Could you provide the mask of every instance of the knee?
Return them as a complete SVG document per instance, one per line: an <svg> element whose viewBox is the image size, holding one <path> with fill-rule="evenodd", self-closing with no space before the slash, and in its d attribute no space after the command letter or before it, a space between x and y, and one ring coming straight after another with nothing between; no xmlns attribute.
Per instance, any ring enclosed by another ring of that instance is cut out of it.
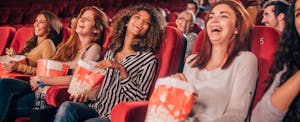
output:
<svg viewBox="0 0 300 122"><path fill-rule="evenodd" d="M70 101L66 101L62 104L61 105L58 110L59 113L60 111L64 113L65 113L72 110L73 107L72 106L73 103Z"/></svg>

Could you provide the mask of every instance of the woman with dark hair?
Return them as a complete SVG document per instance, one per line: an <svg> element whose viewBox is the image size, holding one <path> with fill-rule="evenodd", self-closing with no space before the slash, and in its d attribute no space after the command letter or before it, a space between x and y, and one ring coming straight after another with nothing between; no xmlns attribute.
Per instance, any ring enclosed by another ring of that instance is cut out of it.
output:
<svg viewBox="0 0 300 122"><path fill-rule="evenodd" d="M249 52L249 37L252 26L249 20L249 15L241 4L232 0L216 2L208 16L206 27L204 31L205 37L203 41L201 49L198 54L194 54L188 57L184 69L183 74L177 74L170 76L185 81L186 81L193 85L196 90L195 102L189 117L187 121L199 122L200 121L206 122L210 121L219 122L241 122L246 120L247 115L255 88L258 72L257 58L253 53Z"/></svg>
<svg viewBox="0 0 300 122"><path fill-rule="evenodd" d="M110 113L114 105L118 104L119 102L145 100L148 97L152 83L155 77L158 63L154 53L158 52L161 44L163 28L165 23L162 17L154 8L147 6L133 6L119 12L117 19L113 25L113 39L108 51L106 53L104 59L98 63L97 67L107 69L107 71L99 92L95 101L90 101L88 104L82 103L87 101L87 94L82 94L78 96L70 95L73 102L69 101L63 103L59 108L55 118L55 122L68 121L109 121Z"/></svg>
<svg viewBox="0 0 300 122"><path fill-rule="evenodd" d="M300 31L300 0L293 0L292 5L289 11L288 15L286 19L286 25L283 31L282 37L277 51L275 54L275 59L274 64L270 71L270 74L268 82L272 84L261 100L256 106L252 113L251 120L253 122L263 121L266 122L282 122L280 121L289 122L300 122L300 93L299 95L300 88L300 71L299 73L300 65Z"/></svg>
<svg viewBox="0 0 300 122"><path fill-rule="evenodd" d="M89 7L82 8L79 15L75 22L74 26L76 27L72 28L70 37L67 41L60 44L57 48L55 55L51 57L51 59L63 62L68 65L71 70L69 76L46 77L38 76L34 76L30 78L30 84L26 81L14 79L0 79L0 121L3 121L6 115L21 116L27 116L31 114L32 107L46 109L51 107L46 104L44 99L48 86L59 85L69 85L72 77L72 71L76 68L78 60L81 59L87 61L98 61L101 57L101 47L98 43L102 43L104 37L103 32L108 23L106 14L97 7L93 6L87 6ZM42 97L41 96L34 106L35 93L31 92L36 90L38 86L38 81L42 83L46 86L41 90L36 91L35 94L40 93ZM51 121L53 117L49 111L48 114L43 118L51 118L46 121Z"/></svg>
<svg viewBox="0 0 300 122"><path fill-rule="evenodd" d="M37 16L33 25L34 25L34 33L33 37L26 42L26 44L25 48L21 51L20 55L25 55L27 60L27 64L21 64L14 62L4 65L4 69L10 72L14 72L14 71L26 74L34 75L36 73L36 69L35 67L38 59L48 59L52 56L54 55L56 49L55 46L57 46L61 41L62 37L61 33L62 29L62 24L58 17L56 15L49 11L44 10L44 11L39 12ZM6 52L7 55L13 55L17 54L12 50L14 49L7 49Z"/></svg>

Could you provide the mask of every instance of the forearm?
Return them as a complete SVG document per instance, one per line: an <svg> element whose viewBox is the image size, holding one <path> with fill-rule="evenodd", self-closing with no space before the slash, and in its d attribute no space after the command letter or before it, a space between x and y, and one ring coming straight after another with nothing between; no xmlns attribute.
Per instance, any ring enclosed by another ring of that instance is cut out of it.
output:
<svg viewBox="0 0 300 122"><path fill-rule="evenodd" d="M16 69L17 72L20 72L24 74L31 75L35 75L36 73L36 67L31 66L22 64L17 64Z"/></svg>
<svg viewBox="0 0 300 122"><path fill-rule="evenodd" d="M126 70L122 65L119 69L120 73L120 80L123 80L127 78L128 76L128 74Z"/></svg>
<svg viewBox="0 0 300 122"><path fill-rule="evenodd" d="M271 101L273 105L278 111L282 112L287 110L291 104L292 102L299 92L300 88L300 78L298 78L300 74L299 70L297 73L287 80L287 81L271 94Z"/></svg>
<svg viewBox="0 0 300 122"><path fill-rule="evenodd" d="M44 84L49 85L69 85L72 78L72 75L67 75L69 76L64 76L50 77L41 77L41 80Z"/></svg>

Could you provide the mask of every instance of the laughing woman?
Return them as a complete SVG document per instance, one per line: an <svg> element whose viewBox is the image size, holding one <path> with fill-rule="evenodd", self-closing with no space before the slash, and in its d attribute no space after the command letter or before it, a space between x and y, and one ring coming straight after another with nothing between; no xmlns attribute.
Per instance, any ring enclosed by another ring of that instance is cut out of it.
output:
<svg viewBox="0 0 300 122"><path fill-rule="evenodd" d="M105 54L105 58L98 63L97 67L102 68L108 68L108 69L98 95L95 101L92 101L87 104L83 103L83 102L87 101L87 95L82 94L78 96L71 95L74 102L66 102L61 105L56 115L55 120L56 122L69 121L109 121L110 113L114 105L118 104L119 102L145 100L148 97L151 85L154 79L157 69L158 63L154 53L158 52L161 42L164 22L160 14L155 9L148 6L135 6L121 11L114 25L113 39L108 52Z"/></svg>
<svg viewBox="0 0 300 122"><path fill-rule="evenodd" d="M192 111L187 121L192 122L245 122L255 88L258 73L258 69L257 59L255 55L247 50L249 49L249 37L252 25L249 21L249 16L248 14L241 4L233 0L226 0L215 4L209 14L205 30L206 35L201 46L201 51L197 54L192 55L188 57L184 69L183 74L174 74L172 77L187 81L193 85L196 89L196 93L195 102L192 108Z"/></svg>

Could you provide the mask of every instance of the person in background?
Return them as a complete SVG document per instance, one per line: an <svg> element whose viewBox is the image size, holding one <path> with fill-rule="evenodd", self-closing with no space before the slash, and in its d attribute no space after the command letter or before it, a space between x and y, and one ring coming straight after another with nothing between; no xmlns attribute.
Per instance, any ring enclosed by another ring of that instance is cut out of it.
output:
<svg viewBox="0 0 300 122"><path fill-rule="evenodd" d="M51 59L63 62L68 65L71 70L68 76L48 77L34 76L30 78L30 84L26 81L14 79L0 79L0 108L1 114L0 116L3 121L7 114L14 116L29 116L31 113L32 107L38 107L44 109L50 108L50 111L44 116L40 118L44 121L51 121L54 117L50 114L55 112L55 110L47 105L44 100L45 94L47 90L47 86L43 88L42 97L38 99L41 101L35 101L35 93L31 92L34 91L38 88L38 82L45 84L46 86L63 85L69 85L72 77L73 69L75 69L77 65L78 60L80 59L88 61L98 61L101 57L101 46L96 43L103 42L104 38L103 32L104 28L108 26L108 21L107 17L104 12L97 7L93 6L87 6L89 7L82 8L79 15L77 21L75 21L75 27L71 29L71 34L69 39L58 46L55 55ZM35 105L35 102L44 103Z"/></svg>
<svg viewBox="0 0 300 122"><path fill-rule="evenodd" d="M181 12L176 20L176 25L178 29L182 32L187 41L187 45L186 49L185 56L186 57L192 54L192 50L194 41L196 39L197 35L196 33L192 32L191 33L191 29L195 22L195 16L193 12L185 10L186 11Z"/></svg>
<svg viewBox="0 0 300 122"><path fill-rule="evenodd" d="M195 23L198 23L200 25L201 29L204 29L205 27L205 23L203 19L199 17L197 17L197 16L199 12L199 3L193 0L189 0L186 5L186 10L192 11L193 12L195 17L196 17Z"/></svg>
<svg viewBox="0 0 300 122"><path fill-rule="evenodd" d="M37 16L33 25L34 29L34 33L32 37L26 42L26 44L25 48L21 51L20 55L24 55L26 58L26 63L24 64L20 64L16 62L12 62L3 65L3 69L8 71L9 72L17 72L30 75L34 75L36 72L36 68L37 60L40 59L48 59L52 56L53 56L56 50L56 46L61 42L62 36L62 24L58 17L56 15L49 11L44 10L39 12ZM11 56L17 54L11 47L10 49L6 49L6 54Z"/></svg>
<svg viewBox="0 0 300 122"><path fill-rule="evenodd" d="M119 12L116 16L117 20L113 24L112 42L107 53L105 55L104 60L100 61L97 66L99 68L106 68L107 71L95 101L91 101L86 104L88 98L86 94L76 96L74 95L70 95L73 102L69 101L64 102L59 108L54 120L55 122L70 121L86 121L91 122L96 121L105 122L109 121L111 111L113 106L121 102L132 101L146 100L150 92L151 86L157 71L158 61L154 53L158 52L162 41L163 32L164 32L165 21L155 8L150 7L146 5L139 5L137 6L132 6Z"/></svg>
<svg viewBox="0 0 300 122"><path fill-rule="evenodd" d="M73 15L72 17L71 15L71 19L69 23L69 27L70 29L76 27L74 26L75 24L75 20L76 22L77 15Z"/></svg>
<svg viewBox="0 0 300 122"><path fill-rule="evenodd" d="M216 3L213 7L208 16L206 27L204 31L205 35L199 53L191 55L187 59L184 67L183 74L175 74L170 76L185 81L186 81L194 86L195 90L195 101L190 114L186 121L189 122L206 122L210 121L219 122L240 122L245 121L249 110L255 88L258 75L258 64L256 56L252 52L248 51L250 42L250 33L252 28L252 24L249 20L250 16L241 4L232 0L227 0Z"/></svg>
<svg viewBox="0 0 300 122"><path fill-rule="evenodd" d="M270 0L266 2L265 1L263 8L263 14L262 23L266 26L274 28L279 31L282 32L285 26L285 18L287 14L288 10L290 6L290 5L287 1L283 0Z"/></svg>
<svg viewBox="0 0 300 122"><path fill-rule="evenodd" d="M282 33L282 37L278 48L275 54L275 60L273 65L270 71L269 79L268 81L271 85L261 100L256 106L252 112L251 122L257 122L261 121L268 122L299 122L300 120L300 73L300 61L298 60L300 57L299 52L300 54L300 0L293 0L289 11L287 14L286 25Z"/></svg>

